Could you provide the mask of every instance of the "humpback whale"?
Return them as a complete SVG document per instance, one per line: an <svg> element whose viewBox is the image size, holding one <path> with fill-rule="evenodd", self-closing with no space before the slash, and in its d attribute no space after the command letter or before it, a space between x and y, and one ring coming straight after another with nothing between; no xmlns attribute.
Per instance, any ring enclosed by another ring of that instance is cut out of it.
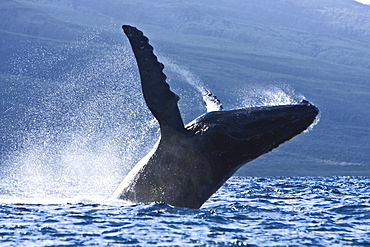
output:
<svg viewBox="0 0 370 247"><path fill-rule="evenodd" d="M140 161L133 168L123 180L114 193L112 197L136 203L163 202L179 207L194 208L200 208L205 201L215 192L242 166L248 162L272 150L307 129L314 121L318 113L318 108L305 100L294 105L284 105L264 107L254 107L231 110L223 110L221 104L217 110L205 113L185 126L177 104L179 97L171 91L166 81L166 76L163 72L164 66L157 59L147 37L135 27L124 25L122 28L130 43L138 65L142 88L142 92L148 108L158 121L160 126L160 138L153 149ZM218 101L212 94L202 96L212 101Z"/></svg>

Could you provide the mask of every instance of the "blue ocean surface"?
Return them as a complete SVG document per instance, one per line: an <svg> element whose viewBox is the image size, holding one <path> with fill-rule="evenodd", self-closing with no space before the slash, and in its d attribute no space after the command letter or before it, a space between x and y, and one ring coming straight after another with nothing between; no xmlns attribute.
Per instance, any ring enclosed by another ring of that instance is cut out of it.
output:
<svg viewBox="0 0 370 247"><path fill-rule="evenodd" d="M0 185L0 246L176 246L370 246L370 177L268 177L264 178L246 177L233 177L198 210L174 207L164 203L157 203L132 205L106 198L95 199L83 198L78 199L58 198L53 199L15 198L6 191L10 178L2 178Z"/></svg>

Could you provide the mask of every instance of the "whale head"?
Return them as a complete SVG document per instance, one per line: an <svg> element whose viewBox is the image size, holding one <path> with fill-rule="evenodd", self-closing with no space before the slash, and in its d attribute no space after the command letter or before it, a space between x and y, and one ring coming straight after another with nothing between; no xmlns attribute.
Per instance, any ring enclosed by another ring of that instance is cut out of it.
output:
<svg viewBox="0 0 370 247"><path fill-rule="evenodd" d="M186 126L187 131L192 135L199 136L195 140L201 144L202 151L207 154L214 163L215 167L220 167L220 171L228 171L230 176L244 164L270 151L304 131L313 123L319 112L317 107L304 100L298 104L292 105L268 106L246 108L228 111L220 111L210 112L197 118Z"/></svg>

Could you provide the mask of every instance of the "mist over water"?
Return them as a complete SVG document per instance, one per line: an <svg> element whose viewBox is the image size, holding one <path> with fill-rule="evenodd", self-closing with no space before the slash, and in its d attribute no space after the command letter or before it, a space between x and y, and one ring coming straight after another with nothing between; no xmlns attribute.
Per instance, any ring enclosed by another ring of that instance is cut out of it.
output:
<svg viewBox="0 0 370 247"><path fill-rule="evenodd" d="M300 101L307 99L303 95L296 93L294 89L290 86L286 84L282 83L273 83L275 84L270 84L254 85L250 86L245 90L240 90L238 93L238 101L241 107L267 106L284 105L298 104Z"/></svg>
<svg viewBox="0 0 370 247"><path fill-rule="evenodd" d="M165 68L169 69L170 71L175 72L180 80L182 79L183 81L191 86L200 93L203 94L207 92L208 91L205 87L204 83L203 82L199 77L195 75L190 71L186 68L177 64L171 58L163 56L159 56L159 60L164 64L165 64Z"/></svg>
<svg viewBox="0 0 370 247"><path fill-rule="evenodd" d="M25 53L29 59L21 60L16 54L12 62L13 70L16 74L14 84L19 83L26 89L19 89L19 101L9 108L9 112L21 107L22 111L17 110L18 117L14 125L20 127L9 136L14 147L3 160L5 173L14 180L8 184L12 187L7 189L11 195L12 188L17 195L29 197L62 196L72 197L86 193L97 195L110 195L132 164L138 161L152 146L159 136L157 123L149 112L142 97L136 64L129 46L118 44L99 43L98 47L94 48L94 53L90 53L96 37L91 36L80 40L74 47L63 47L58 50L48 51L38 47L31 47Z"/></svg>
<svg viewBox="0 0 370 247"><path fill-rule="evenodd" d="M266 106L289 105L297 104L306 99L303 95L296 92L290 85L280 82L269 84L262 83L258 85L247 85L246 88L240 88L235 94L237 95L234 100L234 104L227 106L226 104L226 109L229 110L240 108L244 108L260 106ZM212 93L212 90L206 86L204 82L196 75L195 75L188 69L175 63L174 61L169 58L161 56L159 59L171 73L175 73L178 77L177 79L191 86L191 91L195 97L193 100L202 101L202 96L207 93Z"/></svg>

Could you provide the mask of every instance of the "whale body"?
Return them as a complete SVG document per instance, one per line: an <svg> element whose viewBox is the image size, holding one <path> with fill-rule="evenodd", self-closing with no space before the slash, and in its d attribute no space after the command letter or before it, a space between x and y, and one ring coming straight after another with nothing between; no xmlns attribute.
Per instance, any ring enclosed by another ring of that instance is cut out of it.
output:
<svg viewBox="0 0 370 247"><path fill-rule="evenodd" d="M220 106L218 111L209 112L201 116L184 126L177 104L179 97L171 91L166 81L166 77L163 71L164 66L158 61L148 40L141 31L131 26L123 25L123 29L131 45L138 65L141 81L143 95L148 107L159 123L161 136L154 148L138 163L134 166L115 191L113 197L135 203L164 202L180 207L199 208L215 192L242 166L248 162L272 150L307 129L314 121L318 113L318 108L305 100L295 105L287 105L245 108L225 111Z"/></svg>

